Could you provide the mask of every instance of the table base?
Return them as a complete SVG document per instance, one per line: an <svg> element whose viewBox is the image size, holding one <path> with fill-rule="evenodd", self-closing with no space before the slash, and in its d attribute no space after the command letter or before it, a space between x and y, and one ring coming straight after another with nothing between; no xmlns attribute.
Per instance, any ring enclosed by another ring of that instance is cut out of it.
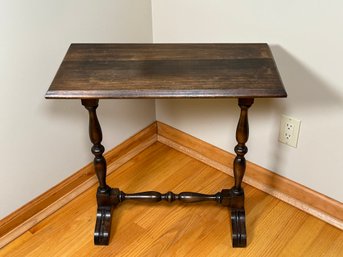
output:
<svg viewBox="0 0 343 257"><path fill-rule="evenodd" d="M254 98L239 98L238 103L241 110L236 132L236 139L238 143L234 149L236 155L233 165L233 170L235 182L234 186L230 189L225 189L215 194L204 194L192 192L183 192L176 194L172 192L162 193L154 191L141 192L137 193L125 193L117 188L111 188L106 183L106 171L107 167L105 158L103 156L105 149L101 143L102 139L102 134L101 127L96 114L96 109L98 106L99 99L81 99L82 103L89 112L89 133L90 139L93 144L91 150L94 155L94 168L98 179L99 185L97 192L97 202L98 206L94 236L94 243L97 245L108 245L110 237L112 214L113 209L120 203L126 200L131 200L151 202L167 201L172 202L177 200L185 203L189 203L207 201L214 201L226 207L230 208L231 213L232 235L232 243L233 247L245 247L247 243L244 202L244 191L241 186L246 167L246 161L244 156L248 150L245 144L248 139L249 130L248 121L248 109L254 102Z"/></svg>

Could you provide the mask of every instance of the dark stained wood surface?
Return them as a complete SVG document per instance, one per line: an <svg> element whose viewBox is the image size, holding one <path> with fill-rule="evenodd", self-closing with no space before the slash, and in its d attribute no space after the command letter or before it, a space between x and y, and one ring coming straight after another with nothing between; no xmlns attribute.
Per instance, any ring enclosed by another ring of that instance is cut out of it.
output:
<svg viewBox="0 0 343 257"><path fill-rule="evenodd" d="M69 49L46 95L46 98L144 98L192 98L231 97L249 98L262 97L286 97L286 93L270 50L267 44L72 44Z"/></svg>

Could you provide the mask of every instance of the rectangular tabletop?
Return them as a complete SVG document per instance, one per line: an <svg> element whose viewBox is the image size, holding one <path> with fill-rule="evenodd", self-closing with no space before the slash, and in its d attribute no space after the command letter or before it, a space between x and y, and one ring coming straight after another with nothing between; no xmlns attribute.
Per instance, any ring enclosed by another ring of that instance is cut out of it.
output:
<svg viewBox="0 0 343 257"><path fill-rule="evenodd" d="M49 89L46 94L46 98L74 98L78 99L89 98L201 98L224 97L286 97L286 92L284 88L268 44L72 44L69 49Z"/></svg>

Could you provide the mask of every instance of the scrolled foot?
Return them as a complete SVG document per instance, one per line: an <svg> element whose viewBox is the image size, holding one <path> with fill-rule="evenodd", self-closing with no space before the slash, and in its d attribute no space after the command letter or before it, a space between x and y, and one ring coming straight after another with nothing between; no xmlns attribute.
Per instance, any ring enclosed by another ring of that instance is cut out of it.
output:
<svg viewBox="0 0 343 257"><path fill-rule="evenodd" d="M245 210L243 209L231 209L231 213L232 233L232 241L233 247L246 247L247 243L246 229L245 220Z"/></svg>
<svg viewBox="0 0 343 257"><path fill-rule="evenodd" d="M111 227L112 213L112 208L110 207L99 207L97 210L96 224L94 234L94 244L97 245L108 245L109 243Z"/></svg>

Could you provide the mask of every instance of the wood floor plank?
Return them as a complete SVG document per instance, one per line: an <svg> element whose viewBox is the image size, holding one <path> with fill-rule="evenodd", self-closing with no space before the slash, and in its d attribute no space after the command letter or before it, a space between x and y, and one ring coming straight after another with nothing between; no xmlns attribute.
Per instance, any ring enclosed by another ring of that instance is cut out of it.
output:
<svg viewBox="0 0 343 257"><path fill-rule="evenodd" d="M165 203L156 204L125 202L113 211L113 216L111 241L109 246L93 246L93 231L95 222L96 204L95 196L96 186L91 188L9 244L0 251L0 256L20 257L25 256L123 256L193 256L197 257L244 256L343 256L343 232L336 228L250 186L245 185L248 240L248 247L244 249L232 249L231 244L231 228L229 210L214 203L183 204L175 202L171 204ZM224 188L229 188L233 183L232 177L165 145L157 142L117 169L108 176L108 184L127 192L151 190L180 192L181 191L199 191L205 193L215 193Z"/></svg>

